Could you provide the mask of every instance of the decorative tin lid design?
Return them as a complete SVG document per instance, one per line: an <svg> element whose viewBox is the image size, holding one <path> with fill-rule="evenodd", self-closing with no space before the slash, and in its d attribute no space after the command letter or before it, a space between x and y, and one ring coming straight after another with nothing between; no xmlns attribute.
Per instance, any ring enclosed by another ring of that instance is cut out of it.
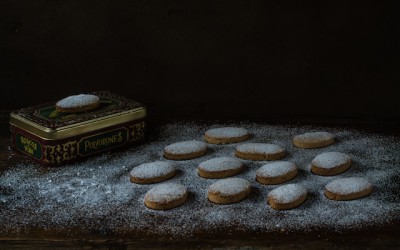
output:
<svg viewBox="0 0 400 250"><path fill-rule="evenodd" d="M86 112L69 114L61 113L56 111L55 102L21 109L10 113L10 122L11 124L34 134L44 139L55 140L90 132L107 127L143 118L147 115L145 108L142 104L111 93L106 91L100 91L91 93L100 97L100 106L93 110Z"/></svg>

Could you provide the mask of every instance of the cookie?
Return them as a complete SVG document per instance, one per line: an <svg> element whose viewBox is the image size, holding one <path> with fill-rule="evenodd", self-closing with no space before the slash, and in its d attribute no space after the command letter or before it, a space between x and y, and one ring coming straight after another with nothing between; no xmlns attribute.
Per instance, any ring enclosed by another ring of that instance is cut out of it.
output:
<svg viewBox="0 0 400 250"><path fill-rule="evenodd" d="M324 193L326 197L332 200L336 200L341 201L358 199L367 196L371 194L373 190L373 186L367 179L360 177L351 177L349 178L342 178L334 180L330 182L325 186Z"/></svg>
<svg viewBox="0 0 400 250"><path fill-rule="evenodd" d="M296 177L298 171L297 170L296 166L293 162L285 161L280 161L276 162L270 163L264 165L256 171L256 179L259 183L263 184L270 185L280 184L288 181Z"/></svg>
<svg viewBox="0 0 400 250"><path fill-rule="evenodd" d="M285 155L286 154L285 150L280 147L280 146L274 144L258 143L245 143L236 147L235 155L240 158L247 160L277 160L282 159Z"/></svg>
<svg viewBox="0 0 400 250"><path fill-rule="evenodd" d="M326 152L319 155L312 160L311 167L311 172L318 175L326 176L330 176L339 174L345 172L350 167L351 163L351 158L347 154L339 152Z"/></svg>
<svg viewBox="0 0 400 250"><path fill-rule="evenodd" d="M144 201L145 206L151 209L158 210L165 210L177 207L181 205L186 201L188 194L187 188L181 184L171 183L166 183L164 184L160 184L154 187L147 192L145 196Z"/></svg>
<svg viewBox="0 0 400 250"><path fill-rule="evenodd" d="M243 163L239 160L235 158L231 157L218 157L200 163L198 167L198 173L200 177L213 179L216 178L224 178L228 177L233 176L240 173L243 169L244 168Z"/></svg>
<svg viewBox="0 0 400 250"><path fill-rule="evenodd" d="M171 178L175 175L176 171L174 164L169 162L155 161L156 162L145 163L138 166L132 169L130 173L130 181L134 183L141 184L148 184L160 182Z"/></svg>
<svg viewBox="0 0 400 250"><path fill-rule="evenodd" d="M209 186L208 191L208 199L212 202L218 204L227 204L236 203L246 198L250 194L251 188L250 182L244 179L238 178L229 178L227 179L223 179L216 182Z"/></svg>
<svg viewBox="0 0 400 250"><path fill-rule="evenodd" d="M293 138L293 145L296 147L300 148L309 149L325 147L332 144L334 141L334 137L331 133L327 132L312 132L310 133L306 133L298 135Z"/></svg>
<svg viewBox="0 0 400 250"><path fill-rule="evenodd" d="M243 128L233 127L220 127L222 128L218 128L207 130L205 133L204 140L209 143L212 144L225 144L241 142L246 140L249 138L249 134L247 130Z"/></svg>
<svg viewBox="0 0 400 250"><path fill-rule="evenodd" d="M298 184L287 184L276 188L269 192L267 199L268 204L275 210L285 210L295 208L299 206L306 200L307 196L307 190L302 186Z"/></svg>
<svg viewBox="0 0 400 250"><path fill-rule="evenodd" d="M207 152L207 148L206 143L199 141L194 140L190 141L187 141L179 142L166 146L164 150L164 157L168 159L175 160L184 160L191 159L202 156L203 155Z"/></svg>
<svg viewBox="0 0 400 250"><path fill-rule="evenodd" d="M56 111L63 113L77 113L91 110L97 108L100 104L100 100L98 96L90 94L78 94L80 95L75 95L67 97L61 100L56 103Z"/></svg>

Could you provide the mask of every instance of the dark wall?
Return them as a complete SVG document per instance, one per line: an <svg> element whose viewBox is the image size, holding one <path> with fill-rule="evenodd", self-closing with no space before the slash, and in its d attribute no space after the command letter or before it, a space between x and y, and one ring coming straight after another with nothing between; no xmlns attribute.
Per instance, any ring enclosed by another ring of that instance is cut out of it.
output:
<svg viewBox="0 0 400 250"><path fill-rule="evenodd" d="M90 1L40 0L0 0L0 84L1 88L0 109L12 109L59 99L68 95L97 90L109 90L147 104L153 115L170 115L176 117L264 118L272 116L351 117L400 118L400 56L399 21L396 8L387 1L208 1L94 0Z"/></svg>

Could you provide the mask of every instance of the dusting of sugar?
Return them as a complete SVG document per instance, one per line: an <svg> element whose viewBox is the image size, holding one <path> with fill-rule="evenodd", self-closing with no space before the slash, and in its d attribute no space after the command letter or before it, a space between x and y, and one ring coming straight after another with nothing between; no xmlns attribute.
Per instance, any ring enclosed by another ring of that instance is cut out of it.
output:
<svg viewBox="0 0 400 250"><path fill-rule="evenodd" d="M225 138L240 137L248 135L248 131L246 129L237 127L223 127L219 128L216 128L208 130L205 133L207 136L215 138Z"/></svg>
<svg viewBox="0 0 400 250"><path fill-rule="evenodd" d="M328 140L333 138L333 136L331 133L323 131L319 131L315 132L310 132L298 135L297 135L294 137L295 139L307 142L319 141L323 141Z"/></svg>
<svg viewBox="0 0 400 250"><path fill-rule="evenodd" d="M279 230L308 232L314 228L340 232L384 225L394 221L400 221L400 153L400 137L367 133L346 129L325 128L305 126L275 126L245 122L247 123L217 124L176 123L166 125L155 131L150 131L148 142L120 152L107 153L76 163L55 168L47 168L34 164L21 164L12 166L0 175L0 235L6 235L34 231L39 228L62 233L67 232L72 233L71 229L79 228L88 232L102 232L118 235L134 232L142 233L146 238L189 239L198 236L198 232L211 235L217 230L227 228L236 228L249 236L258 231L261 235ZM129 180L130 166L137 166L146 162L163 161L162 148L177 141L200 140L209 127L228 126L246 127L253 136L251 142L265 142L277 144L287 149L288 153L286 159L296 163L299 173L295 182L306 188L309 194L307 201L301 206L293 210L279 211L267 208L265 200L272 187L259 184L255 179L256 170L267 162L246 161L246 171L241 172L238 176L249 181L252 186L252 192L248 198L239 203L225 206L215 206L208 201L206 193L208 187L215 181L198 177L197 166L205 160L217 157L228 156L234 157L235 145L209 145L210 152L203 157L181 162L174 162L179 173L173 180L187 187L190 192L187 202L181 206L166 212L147 209L143 203L144 195L155 184L147 185L132 184ZM373 181L375 191L368 197L343 203L334 202L326 198L323 191L326 184L338 177L313 175L309 171L309 164L314 157L325 149L314 149L306 150L293 147L292 140L294 135L317 130L325 130L336 135L337 143L330 146L330 150L346 152L351 156L353 167L341 174L343 178L357 176Z"/></svg>
<svg viewBox="0 0 400 250"><path fill-rule="evenodd" d="M206 143L205 143L201 141L192 140L190 141L184 141L171 144L167 146L166 146L164 150L169 153L172 154L180 155L181 154L188 154L196 152L205 150L207 148Z"/></svg>
<svg viewBox="0 0 400 250"><path fill-rule="evenodd" d="M152 178L160 177L163 176L167 175L175 171L175 167L173 163L172 162L154 161L156 162L144 163L136 167L131 170L130 175L141 179Z"/></svg>
<svg viewBox="0 0 400 250"><path fill-rule="evenodd" d="M276 177L285 175L290 172L296 170L296 166L293 162L285 161L278 161L276 162L268 163L264 165L256 171L256 175L258 176L265 177Z"/></svg>
<svg viewBox="0 0 400 250"><path fill-rule="evenodd" d="M364 190L372 188L372 184L365 178L361 177L347 177L349 178L344 178L336 179L328 183L325 187L330 192L342 195L347 195L360 192Z"/></svg>
<svg viewBox="0 0 400 250"><path fill-rule="evenodd" d="M260 143L243 143L245 144L241 144L236 147L236 150L243 153L248 153L267 154L275 154L284 151L280 146L274 144Z"/></svg>
<svg viewBox="0 0 400 250"><path fill-rule="evenodd" d="M235 169L241 168L244 165L241 161L236 158L232 157L216 157L218 158L213 158L206 161L200 163L198 167L199 168L205 171L211 172L216 171L221 171Z"/></svg>
<svg viewBox="0 0 400 250"><path fill-rule="evenodd" d="M222 196L230 196L238 194L244 191L249 189L251 186L250 182L244 179L240 178L226 178L228 179L223 179L216 182L209 186L208 191L213 193L217 193Z"/></svg>
<svg viewBox="0 0 400 250"><path fill-rule="evenodd" d="M57 106L63 108L74 108L92 104L99 102L99 97L95 95L89 94L78 94L80 95L75 95L67 97L61 100L56 103Z"/></svg>
<svg viewBox="0 0 400 250"><path fill-rule="evenodd" d="M350 161L351 160L350 156L344 153L338 152L325 152L317 156L312 160L312 164L321 168L329 169L330 168L334 168L338 166L346 163Z"/></svg>
<svg viewBox="0 0 400 250"><path fill-rule="evenodd" d="M307 194L307 190L301 185L297 184L287 184L278 187L272 190L268 195L268 197L273 197L278 203L285 204L294 202L300 198L300 197L305 195Z"/></svg>
<svg viewBox="0 0 400 250"><path fill-rule="evenodd" d="M147 200L152 201L150 202L165 203L163 202L168 203L174 201L183 197L187 192L187 188L184 186L180 184L174 183L162 183L164 184L159 184L154 187L147 192L145 196Z"/></svg>

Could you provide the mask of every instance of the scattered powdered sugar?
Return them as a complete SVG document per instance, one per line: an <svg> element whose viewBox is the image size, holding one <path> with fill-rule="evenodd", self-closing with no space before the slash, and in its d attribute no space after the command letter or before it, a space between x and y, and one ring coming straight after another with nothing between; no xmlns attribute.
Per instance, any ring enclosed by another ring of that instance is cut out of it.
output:
<svg viewBox="0 0 400 250"><path fill-rule="evenodd" d="M248 153L267 154L275 154L284 151L280 146L274 144L258 143L243 143L245 144L241 144L236 147L236 150L243 153Z"/></svg>
<svg viewBox="0 0 400 250"><path fill-rule="evenodd" d="M351 160L350 156L344 153L338 152L327 152L320 154L317 156L312 160L312 164L321 168L327 168L325 169L333 168L346 163L350 161Z"/></svg>
<svg viewBox="0 0 400 250"><path fill-rule="evenodd" d="M225 138L240 137L248 135L248 131L246 129L237 127L223 127L219 128L216 128L208 130L205 133L207 136L215 138Z"/></svg>
<svg viewBox="0 0 400 250"><path fill-rule="evenodd" d="M92 104L99 102L99 97L95 95L89 94L78 94L80 95L75 95L67 97L57 102L56 105L61 108L74 108Z"/></svg>
<svg viewBox="0 0 400 250"><path fill-rule="evenodd" d="M217 181L211 185L210 185L208 190L213 193L217 193L222 196L230 196L238 194L242 192L251 188L251 186L250 182L244 179L240 178L226 178L228 179L224 179Z"/></svg>
<svg viewBox="0 0 400 250"><path fill-rule="evenodd" d="M365 178L361 177L350 177L346 178L342 178L334 180L328 183L325 187L330 192L342 195L346 195L360 192L364 190L372 188L372 184Z"/></svg>
<svg viewBox="0 0 400 250"><path fill-rule="evenodd" d="M256 171L256 175L258 176L265 177L276 177L285 175L288 173L296 170L296 166L293 162L285 161L278 161L276 162L268 163L264 165Z"/></svg>
<svg viewBox="0 0 400 250"><path fill-rule="evenodd" d="M148 191L145 196L147 200L152 201L150 202L164 203L162 202L168 203L174 201L183 197L187 192L187 188L184 186L180 184L174 183L162 183L164 184L159 184Z"/></svg>
<svg viewBox="0 0 400 250"><path fill-rule="evenodd" d="M206 143L201 141L192 140L190 141L185 141L174 143L170 145L166 146L164 150L169 153L178 155L183 154L188 154L200 151L206 150L207 148Z"/></svg>
<svg viewBox="0 0 400 250"><path fill-rule="evenodd" d="M229 170L241 168L243 165L242 161L238 160L237 158L231 157L216 157L218 158L213 158L209 160L202 162L199 164L199 168L203 170L208 172Z"/></svg>
<svg viewBox="0 0 400 250"><path fill-rule="evenodd" d="M173 163L172 162L154 161L156 162L144 163L136 167L131 170L130 175L141 179L152 178L164 176L169 174L175 171L175 167Z"/></svg>
<svg viewBox="0 0 400 250"><path fill-rule="evenodd" d="M286 184L272 190L268 195L268 197L273 197L278 203L283 204L291 203L297 200L302 196L303 196L307 194L307 190L301 185L297 184Z"/></svg>
<svg viewBox="0 0 400 250"><path fill-rule="evenodd" d="M331 133L323 131L319 131L317 132L310 132L298 135L295 136L294 139L299 140L306 142L323 141L329 140L333 138L333 136Z"/></svg>
<svg viewBox="0 0 400 250"><path fill-rule="evenodd" d="M89 234L128 235L139 235L146 239L159 238L188 239L213 235L217 232L233 230L241 231L245 235L253 235L255 231L259 236L284 230L285 232L346 231L386 225L391 222L400 223L400 142L399 137L368 133L348 129L292 126L275 126L251 123L211 124L181 123L166 125L156 130L150 131L147 142L118 152L102 154L77 163L53 168L42 167L36 164L23 164L12 166L0 174L0 232L2 236L33 232L39 228L55 234L74 234L76 227ZM256 170L269 161L243 161L247 168L237 176L250 182L252 189L248 198L238 203L222 206L214 204L207 199L207 189L216 180L201 178L196 171L201 162L217 157L234 157L236 144L209 145L208 153L201 157L185 161L166 161L163 156L164 147L177 141L200 140L208 129L217 126L244 127L253 135L249 142L271 143L280 145L289 152L283 160L295 163L298 169L298 176L292 181L308 190L308 198L302 206L289 210L273 210L266 202L267 195L275 186L259 184L255 179ZM292 139L295 135L317 130L325 130L335 135L337 142L329 146L330 151L346 152L352 159L352 168L338 176L342 178L353 177L362 177L372 181L374 186L374 193L361 199L344 202L334 201L326 198L323 191L326 184L339 177L313 175L310 171L310 163L316 155L323 153L326 149L301 149L293 146ZM146 208L143 201L145 194L157 184L141 185L129 182L132 167L148 162L155 161L174 162L178 173L170 181L186 186L188 191L188 199L183 205L166 211L157 211Z"/></svg>

